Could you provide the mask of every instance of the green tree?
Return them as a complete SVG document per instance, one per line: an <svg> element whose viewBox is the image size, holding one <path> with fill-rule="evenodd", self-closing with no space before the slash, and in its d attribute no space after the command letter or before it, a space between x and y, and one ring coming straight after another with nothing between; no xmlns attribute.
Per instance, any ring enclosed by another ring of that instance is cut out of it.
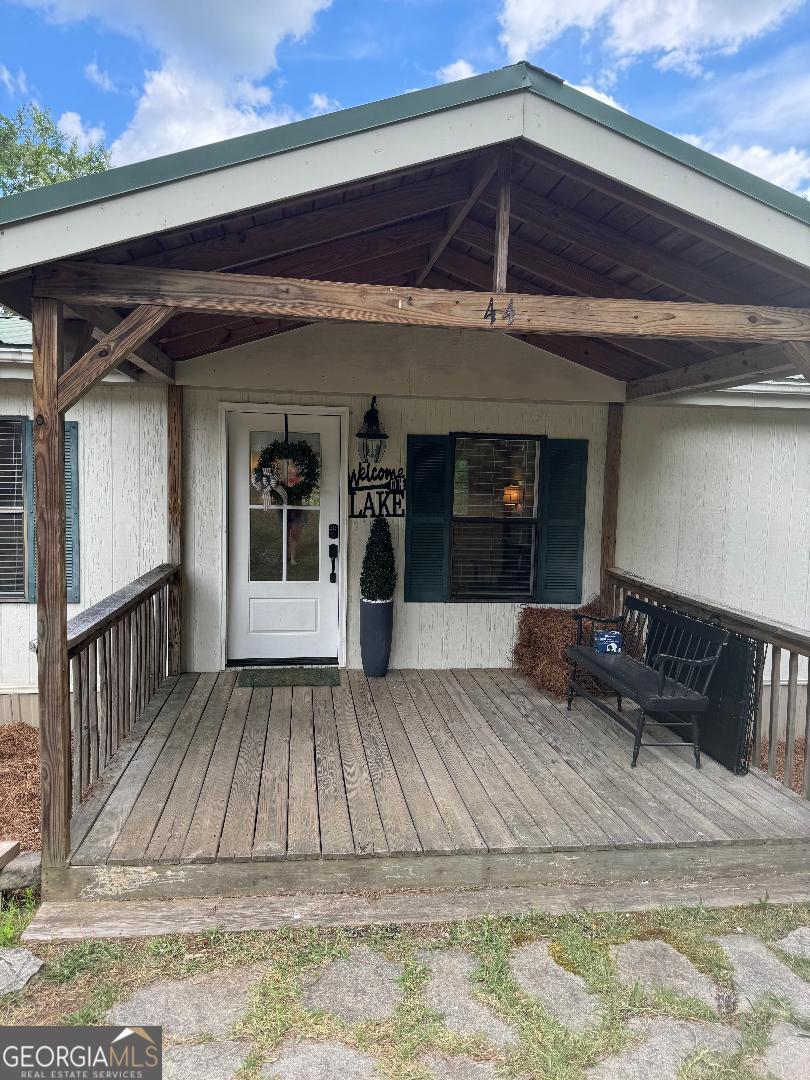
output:
<svg viewBox="0 0 810 1080"><path fill-rule="evenodd" d="M71 138L60 130L50 111L30 103L21 107L12 118L0 113L0 196L10 195L89 174L106 171L110 164L110 152L100 140L82 151L75 137Z"/></svg>

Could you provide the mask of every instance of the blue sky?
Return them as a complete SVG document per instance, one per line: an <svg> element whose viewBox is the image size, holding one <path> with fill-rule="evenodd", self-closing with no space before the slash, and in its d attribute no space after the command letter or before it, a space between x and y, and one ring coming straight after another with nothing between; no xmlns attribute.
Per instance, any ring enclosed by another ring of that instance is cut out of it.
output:
<svg viewBox="0 0 810 1080"><path fill-rule="evenodd" d="M83 142L101 135L112 148L115 165L344 107L528 59L653 124L691 140L791 190L810 193L810 0L229 0L0 0L0 112L7 113L30 98L51 109L63 128Z"/></svg>

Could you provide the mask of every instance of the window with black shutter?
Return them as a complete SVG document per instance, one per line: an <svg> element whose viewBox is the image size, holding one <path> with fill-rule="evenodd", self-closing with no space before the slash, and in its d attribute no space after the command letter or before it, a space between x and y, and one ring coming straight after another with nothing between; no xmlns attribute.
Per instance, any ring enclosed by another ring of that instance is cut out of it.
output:
<svg viewBox="0 0 810 1080"><path fill-rule="evenodd" d="M0 599L25 601L27 585L26 558L25 453L26 418L18 417L0 417Z"/></svg>
<svg viewBox="0 0 810 1080"><path fill-rule="evenodd" d="M454 435L409 435L408 440L405 589L405 601L536 602L551 604L581 603L588 443L582 439L551 439L541 436L458 433Z"/></svg>
<svg viewBox="0 0 810 1080"><path fill-rule="evenodd" d="M26 417L0 417L0 601L36 601L35 533L35 494L32 421ZM65 421L65 495L66 517L65 538L67 593L68 602L76 603L80 600L79 564L78 424L74 421Z"/></svg>

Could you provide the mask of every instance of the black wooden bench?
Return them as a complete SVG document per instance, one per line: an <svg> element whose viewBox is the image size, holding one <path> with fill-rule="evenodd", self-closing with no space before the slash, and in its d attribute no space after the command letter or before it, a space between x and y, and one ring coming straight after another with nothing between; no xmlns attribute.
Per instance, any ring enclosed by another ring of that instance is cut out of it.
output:
<svg viewBox="0 0 810 1080"><path fill-rule="evenodd" d="M602 618L574 613L577 626L576 643L565 650L571 666L567 699L569 710L575 696L583 696L634 735L632 766L636 765L646 723L662 723L655 716L665 716L667 727L690 727L696 767L700 769L700 716L707 711L709 704L707 692L722 651L729 639L728 631L630 596L625 599L622 615L615 618ZM622 635L622 652L598 652L593 646L593 632L600 627L617 629ZM584 688L577 678L580 669L588 672L617 695L617 710ZM622 698L629 698L639 706L639 717L634 727L622 714ZM583 642L583 625L591 623L588 645ZM679 740L654 744L682 746L691 740Z"/></svg>

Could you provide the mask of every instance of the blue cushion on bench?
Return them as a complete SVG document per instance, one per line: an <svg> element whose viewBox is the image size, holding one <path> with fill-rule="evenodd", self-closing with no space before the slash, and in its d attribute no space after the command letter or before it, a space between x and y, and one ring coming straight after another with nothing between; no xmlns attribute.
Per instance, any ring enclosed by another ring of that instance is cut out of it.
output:
<svg viewBox="0 0 810 1080"><path fill-rule="evenodd" d="M657 671L623 653L600 653L588 646L569 646L566 651L568 658L582 668L587 670L620 694L634 700L646 712L680 712L697 713L706 711L709 703L708 698L666 676L664 686L664 695L659 695L659 675Z"/></svg>

